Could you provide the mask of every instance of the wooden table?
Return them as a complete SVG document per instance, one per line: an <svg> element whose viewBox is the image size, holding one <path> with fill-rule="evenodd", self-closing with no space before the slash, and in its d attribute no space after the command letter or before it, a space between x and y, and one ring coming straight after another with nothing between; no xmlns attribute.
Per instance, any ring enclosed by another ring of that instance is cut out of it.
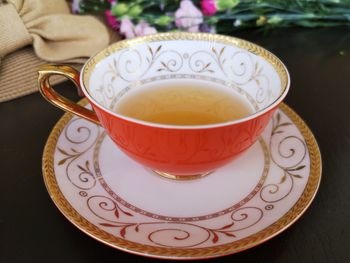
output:
<svg viewBox="0 0 350 263"><path fill-rule="evenodd" d="M350 28L329 28L327 29L279 29L266 33L254 31L237 32L237 36L253 41L272 51L284 61L291 74L292 86L286 101L308 124L317 138L323 158L323 176L319 192L310 208L299 221L282 234L259 246L241 253L213 260L219 262L331 262L348 262L350 255L350 68ZM63 112L46 102L37 92L35 94L0 104L0 165L1 169L0 200L0 262L6 263L15 262L75 262L121 262L121 260L133 260L137 262L154 262L154 260L128 254L108 247L94 240L81 232L65 219L56 208L48 195L43 182L41 171L41 161L43 149L47 138L52 128ZM57 87L61 92L75 100L79 99L70 83L63 83Z"/></svg>

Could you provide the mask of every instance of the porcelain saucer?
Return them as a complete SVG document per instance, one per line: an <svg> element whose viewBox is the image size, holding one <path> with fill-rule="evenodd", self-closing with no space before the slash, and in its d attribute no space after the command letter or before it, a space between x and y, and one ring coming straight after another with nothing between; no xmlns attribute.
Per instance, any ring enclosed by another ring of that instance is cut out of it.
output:
<svg viewBox="0 0 350 263"><path fill-rule="evenodd" d="M125 156L114 144L102 128L81 118L66 113L51 132L44 151L43 162L43 172L45 184L53 201L66 218L81 230L97 240L118 249L139 255L170 259L202 259L232 254L255 246L275 236L287 228L303 214L315 197L321 178L321 157L315 138L300 117L283 103L259 140L245 153L228 165L203 178L187 181L178 181L162 177Z"/></svg>

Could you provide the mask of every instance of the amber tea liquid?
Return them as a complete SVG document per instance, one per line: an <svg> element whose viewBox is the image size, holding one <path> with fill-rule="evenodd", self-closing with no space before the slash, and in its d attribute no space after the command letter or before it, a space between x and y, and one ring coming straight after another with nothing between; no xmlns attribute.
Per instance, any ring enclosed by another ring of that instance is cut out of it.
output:
<svg viewBox="0 0 350 263"><path fill-rule="evenodd" d="M245 117L253 113L252 107L242 98L233 92L213 87L205 86L195 86L174 85L170 86L160 86L140 88L136 88L125 95L118 102L114 110L117 113L140 120L161 124L182 125L200 125L221 123L238 119Z"/></svg>

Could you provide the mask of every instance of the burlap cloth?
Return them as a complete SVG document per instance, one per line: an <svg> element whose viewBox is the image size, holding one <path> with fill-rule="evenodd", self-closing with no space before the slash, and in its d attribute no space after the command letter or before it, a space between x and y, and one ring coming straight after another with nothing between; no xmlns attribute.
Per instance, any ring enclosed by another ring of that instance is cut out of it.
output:
<svg viewBox="0 0 350 263"><path fill-rule="evenodd" d="M49 62L53 63L68 64L80 69L84 61L90 56L94 54L119 38L115 34L111 34L103 23L97 18L90 16L71 15L68 3L64 0L6 0L8 1L0 0L0 102L29 94L38 90L37 83L37 68L41 65ZM52 77L50 81L53 85L65 79L61 77Z"/></svg>

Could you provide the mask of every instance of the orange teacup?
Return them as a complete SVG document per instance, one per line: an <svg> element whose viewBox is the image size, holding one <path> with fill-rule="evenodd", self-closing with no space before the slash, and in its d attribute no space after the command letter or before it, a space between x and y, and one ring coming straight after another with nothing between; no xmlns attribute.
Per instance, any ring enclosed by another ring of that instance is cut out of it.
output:
<svg viewBox="0 0 350 263"><path fill-rule="evenodd" d="M273 113L286 96L289 88L289 75L287 69L279 59L268 51L252 43L236 38L212 34L196 33L177 33L157 34L118 42L101 51L86 62L80 74L70 67L49 65L41 67L39 71L39 85L42 95L53 104L86 119L101 125L119 148L134 160L164 176L177 179L190 179L207 174L231 161L255 142L270 120ZM152 123L124 116L113 111L118 101L130 91L154 85L167 85L171 83L182 84L209 85L234 93L248 102L254 110L253 114L237 120L222 123L205 125L171 125ZM55 74L66 76L78 86L90 102L94 111L89 110L64 98L53 90L49 83L49 76Z"/></svg>

